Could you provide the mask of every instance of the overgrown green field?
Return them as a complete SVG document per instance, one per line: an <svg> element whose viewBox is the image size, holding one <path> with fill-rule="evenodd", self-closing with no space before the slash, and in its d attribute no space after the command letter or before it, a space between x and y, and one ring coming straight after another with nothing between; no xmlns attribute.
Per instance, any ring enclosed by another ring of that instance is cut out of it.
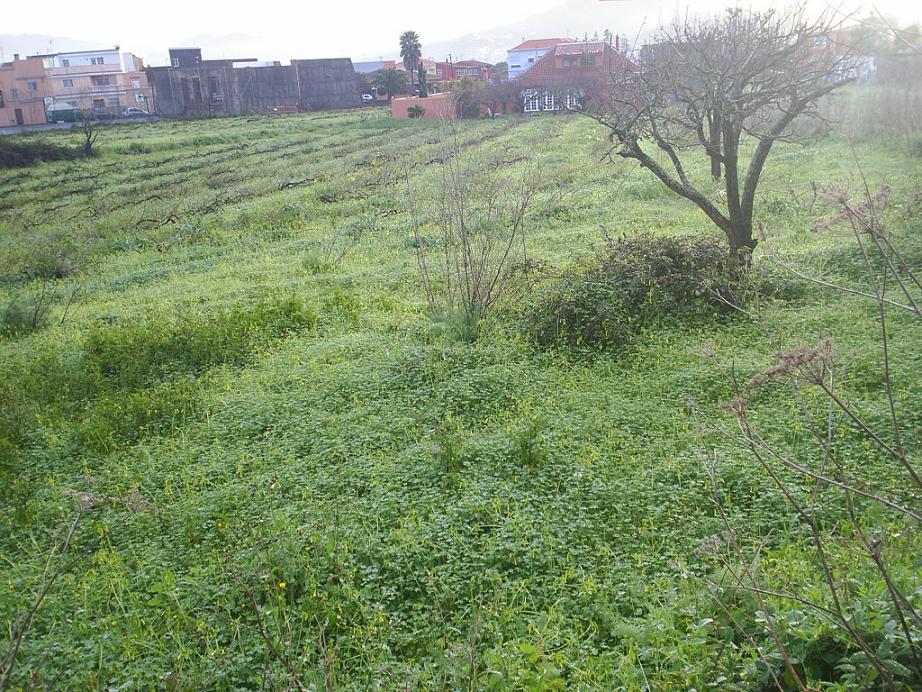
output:
<svg viewBox="0 0 922 692"><path fill-rule="evenodd" d="M93 689L282 689L294 681L335 689L756 689L771 682L755 646L772 651L772 641L755 621L740 635L704 584L717 570L701 546L724 530L705 465L714 463L723 506L747 546L763 544L765 567L794 586L818 581L807 535L755 460L719 433L737 424L724 407L732 388L705 353L705 344L745 380L773 365L773 351L829 336L848 363L844 391L873 420L886 420L875 305L858 296L826 291L771 270L784 289L760 302L758 320L742 315L664 321L645 327L629 348L603 352L537 348L521 335L521 312L500 313L469 343L430 315L420 284L405 183L433 198L441 185L440 124L359 112L142 124L102 129L95 158L0 172L0 615L5 649L24 613L40 602L15 658L13 687ZM463 147L539 171L542 181L527 226L528 260L559 270L598 247L606 234L715 234L703 215L626 161L603 162L607 133L588 118L561 116L459 123ZM881 139L848 144L832 136L808 148L780 145L770 159L757 204L769 248L802 270L857 287L863 274L853 238L809 230L823 203L813 206L811 184L849 179L861 167L872 185L893 187L887 221L918 269L922 157ZM896 400L915 457L922 428L922 331L896 314L890 325ZM783 599L775 603L787 642L805 660L840 664L851 653L823 619ZM754 414L770 438L806 451L810 442L795 401L779 386L753 401ZM894 526L884 548L919 608L922 604L919 534ZM869 473L896 474L842 419L844 459ZM887 638L886 598L869 593L857 618L870 637ZM41 139L77 145L79 133L55 132ZM861 575L849 575L849 589L861 595Z"/></svg>

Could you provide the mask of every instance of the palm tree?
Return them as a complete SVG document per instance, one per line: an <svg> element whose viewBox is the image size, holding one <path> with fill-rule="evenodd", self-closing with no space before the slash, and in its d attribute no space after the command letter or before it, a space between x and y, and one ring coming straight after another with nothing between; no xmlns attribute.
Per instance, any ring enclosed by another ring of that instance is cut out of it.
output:
<svg viewBox="0 0 922 692"><path fill-rule="evenodd" d="M407 89L407 73L396 68L385 68L378 71L375 75L375 84L379 90L384 92L391 98L396 95L406 93Z"/></svg>
<svg viewBox="0 0 922 692"><path fill-rule="evenodd" d="M405 69L410 76L411 82L410 86L413 87L413 78L420 64L421 58L421 46L419 37L415 31L406 31L400 36L401 56Z"/></svg>

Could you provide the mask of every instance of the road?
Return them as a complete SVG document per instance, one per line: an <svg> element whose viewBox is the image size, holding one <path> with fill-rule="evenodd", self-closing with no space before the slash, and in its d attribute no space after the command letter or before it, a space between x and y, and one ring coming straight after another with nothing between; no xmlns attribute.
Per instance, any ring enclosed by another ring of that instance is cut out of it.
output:
<svg viewBox="0 0 922 692"><path fill-rule="evenodd" d="M75 122L68 122L50 123L9 127L0 127L0 135L8 135L58 129L65 129L76 126L80 126L82 122L79 121ZM156 116L142 117L126 117L100 121L93 121L97 124L104 125L113 124L146 122L160 119Z"/></svg>

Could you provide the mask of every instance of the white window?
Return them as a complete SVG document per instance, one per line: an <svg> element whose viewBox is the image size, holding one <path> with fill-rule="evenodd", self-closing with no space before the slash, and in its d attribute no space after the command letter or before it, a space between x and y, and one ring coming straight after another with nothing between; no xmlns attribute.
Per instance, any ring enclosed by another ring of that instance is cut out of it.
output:
<svg viewBox="0 0 922 692"><path fill-rule="evenodd" d="M141 88L141 84L140 80L131 80L131 84L132 88L137 89Z"/></svg>
<svg viewBox="0 0 922 692"><path fill-rule="evenodd" d="M178 68L179 66L179 59L177 58L173 58L171 62L173 67Z"/></svg>
<svg viewBox="0 0 922 692"><path fill-rule="evenodd" d="M63 67L68 67L70 66L70 62L69 59L63 59L62 58L61 63Z"/></svg>
<svg viewBox="0 0 922 692"><path fill-rule="evenodd" d="M580 108L580 102L579 95L574 92L568 92L566 96L565 104L567 109L574 108Z"/></svg>
<svg viewBox="0 0 922 692"><path fill-rule="evenodd" d="M558 110L559 106L557 102L556 96L552 91L547 91L544 95L544 110Z"/></svg>
<svg viewBox="0 0 922 692"><path fill-rule="evenodd" d="M93 81L94 86L110 86L110 79L107 77L95 77Z"/></svg>
<svg viewBox="0 0 922 692"><path fill-rule="evenodd" d="M104 64L104 57L92 57L91 60L91 64L94 65L100 65Z"/></svg>
<svg viewBox="0 0 922 692"><path fill-rule="evenodd" d="M63 82L63 87L68 88L72 88L74 87L74 83L72 79L64 79Z"/></svg>
<svg viewBox="0 0 922 692"><path fill-rule="evenodd" d="M120 106L120 102L118 97L109 97L108 100L108 106L111 107L117 108Z"/></svg>
<svg viewBox="0 0 922 692"><path fill-rule="evenodd" d="M137 93L136 92L135 97L136 102L140 103L144 103L146 101L146 97L145 94L141 93Z"/></svg>
<svg viewBox="0 0 922 692"><path fill-rule="evenodd" d="M539 92L532 90L527 90L523 92L523 108L524 112L540 112L540 105Z"/></svg>

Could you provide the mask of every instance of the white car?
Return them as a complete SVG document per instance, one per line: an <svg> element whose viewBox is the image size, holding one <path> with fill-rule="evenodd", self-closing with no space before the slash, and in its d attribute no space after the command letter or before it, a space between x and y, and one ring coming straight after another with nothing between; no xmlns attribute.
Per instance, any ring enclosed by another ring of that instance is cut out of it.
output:
<svg viewBox="0 0 922 692"><path fill-rule="evenodd" d="M123 112L123 116L129 117L144 116L148 115L147 111L141 108L135 107L127 107Z"/></svg>
<svg viewBox="0 0 922 692"><path fill-rule="evenodd" d="M370 102L374 100L374 98L372 94L366 93L361 95L361 98L363 102Z"/></svg>

